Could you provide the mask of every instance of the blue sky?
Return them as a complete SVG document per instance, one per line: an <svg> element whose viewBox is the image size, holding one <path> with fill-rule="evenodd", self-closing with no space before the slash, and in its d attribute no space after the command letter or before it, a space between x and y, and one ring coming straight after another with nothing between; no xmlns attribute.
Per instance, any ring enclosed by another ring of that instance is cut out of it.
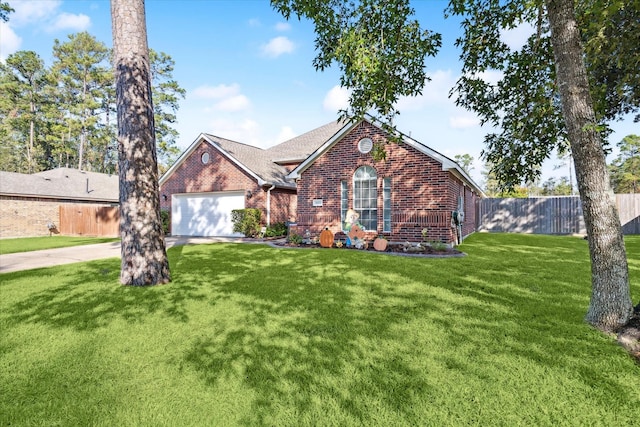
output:
<svg viewBox="0 0 640 427"><path fill-rule="evenodd" d="M202 132L265 148L337 119L337 110L345 106L347 95L339 86L338 68L320 73L311 65L314 57L314 33L312 23L295 19L286 21L270 7L268 0L146 0L148 46L171 56L175 62L174 77L187 92L178 114L179 147L185 149ZM417 17L423 27L443 33L443 46L436 58L429 58L426 65L431 79L420 97L401 100L399 106L401 113L396 122L399 130L449 157L467 153L476 159L471 175L480 184L482 164L479 158L487 128L481 128L475 115L455 106L447 94L460 74L459 53L453 44L460 31L457 21L443 19L444 0L413 1ZM109 0L8 0L15 11L7 24L0 23L0 59L18 50L34 50L50 65L54 40L66 41L69 34L86 30L110 48L112 44ZM613 145L630 133L639 133L638 125L629 116L625 121L612 124L615 132L610 139ZM543 180L550 176L568 176L568 168L553 169L560 161L552 158L543 169ZM517 46L527 34L527 28L505 34L506 41Z"/></svg>

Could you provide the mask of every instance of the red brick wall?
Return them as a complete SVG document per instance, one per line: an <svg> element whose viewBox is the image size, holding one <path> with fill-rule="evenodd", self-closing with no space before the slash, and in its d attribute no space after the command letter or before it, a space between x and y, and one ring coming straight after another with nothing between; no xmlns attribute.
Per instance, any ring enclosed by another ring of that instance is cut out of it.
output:
<svg viewBox="0 0 640 427"><path fill-rule="evenodd" d="M254 178L233 163L205 141L202 141L165 182L160 187L160 197L161 209L171 212L171 199L173 194L236 191L245 191L245 207L262 209L263 215L263 223L266 223L266 189L260 187ZM271 223L288 221L295 212L295 191L275 189L271 191ZM209 152L210 159L208 164L202 164L201 157L204 152ZM247 197L250 190L252 197Z"/></svg>
<svg viewBox="0 0 640 427"><path fill-rule="evenodd" d="M335 233L340 231L340 182L344 180L348 182L349 208L352 208L353 193L352 180L355 169L366 164L376 169L378 179L378 230L369 232L369 237L384 233L392 241L422 241L422 230L427 227L429 240L451 243L454 238L454 231L451 226L451 212L457 208L458 196L466 187L451 172L443 171L440 163L407 145L391 143L386 145L387 156L385 161L374 162L371 155L359 153L357 145L362 137L369 137L375 142L385 142L385 135L380 129L365 122L359 125L327 152L316 160L302 175L298 183L298 199L297 222L299 231L308 229L315 235L327 226ZM392 232L382 233L383 218L383 178L391 177ZM475 230L474 209L468 209L464 229L466 234ZM464 203L470 206L476 203L468 190ZM312 199L323 199L323 207L312 207Z"/></svg>
<svg viewBox="0 0 640 427"><path fill-rule="evenodd" d="M297 199L295 190L275 189L271 191L271 224L278 222L285 222L292 221L296 218Z"/></svg>

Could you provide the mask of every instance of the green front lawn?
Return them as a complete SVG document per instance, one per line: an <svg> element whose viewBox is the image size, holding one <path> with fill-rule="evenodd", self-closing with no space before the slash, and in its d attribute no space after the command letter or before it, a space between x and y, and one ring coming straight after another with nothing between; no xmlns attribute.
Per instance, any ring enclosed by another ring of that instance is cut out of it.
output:
<svg viewBox="0 0 640 427"><path fill-rule="evenodd" d="M6 239L0 239L0 255L22 252L26 252L46 249L50 249L74 246L104 243L118 241L118 238L86 237L54 236L46 236L44 237L14 238Z"/></svg>
<svg viewBox="0 0 640 427"><path fill-rule="evenodd" d="M468 257L447 259L417 259L335 249L276 249L263 245L219 244L174 247L169 252L174 282L148 289L118 286L119 260L115 259L0 275L0 425L60 426L232 426L236 425L479 426L626 426L637 425L640 402L640 367L615 341L583 323L591 290L587 242L578 238L525 235L475 234L462 245ZM635 303L640 295L640 236L626 239Z"/></svg>

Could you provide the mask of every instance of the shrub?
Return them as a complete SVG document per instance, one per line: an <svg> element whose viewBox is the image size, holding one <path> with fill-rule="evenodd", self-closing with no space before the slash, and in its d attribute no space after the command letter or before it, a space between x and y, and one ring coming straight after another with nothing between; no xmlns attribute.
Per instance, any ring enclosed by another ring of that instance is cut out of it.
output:
<svg viewBox="0 0 640 427"><path fill-rule="evenodd" d="M259 234L260 228L261 212L259 209L251 208L242 209L232 210L231 214L233 226L233 231L242 233L248 237L254 237Z"/></svg>
<svg viewBox="0 0 640 427"><path fill-rule="evenodd" d="M169 235L170 225L170 215L169 211L165 210L161 210L160 213L162 225L162 228L165 235Z"/></svg>
<svg viewBox="0 0 640 427"><path fill-rule="evenodd" d="M279 222L271 225L267 227L265 234L265 237L276 237L285 236L287 233L287 227L285 223L283 222Z"/></svg>
<svg viewBox="0 0 640 427"><path fill-rule="evenodd" d="M288 241L292 244L299 245L301 244L303 239L301 235L294 233L293 233L289 235Z"/></svg>

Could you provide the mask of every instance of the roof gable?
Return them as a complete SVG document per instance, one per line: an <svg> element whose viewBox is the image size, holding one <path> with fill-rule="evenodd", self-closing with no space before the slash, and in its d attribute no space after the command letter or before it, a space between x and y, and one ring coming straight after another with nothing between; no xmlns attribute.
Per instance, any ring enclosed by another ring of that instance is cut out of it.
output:
<svg viewBox="0 0 640 427"><path fill-rule="evenodd" d="M256 147L205 133L201 133L159 180L162 185L192 153L199 146L201 142L205 141L227 158L239 168L247 173L255 179L259 185L275 185L281 188L295 188L297 184L286 179L288 171L282 164L301 161L305 159L329 138L345 125L338 122L332 122L267 149Z"/></svg>
<svg viewBox="0 0 640 427"><path fill-rule="evenodd" d="M484 196L484 192L464 170L453 160L440 153L400 132L396 133L402 142L435 160L442 165L442 170L451 172L472 188L479 194ZM308 169L315 161L334 146L355 127L364 122L376 127L385 132L381 124L373 118L367 118L360 121L350 123L342 128L299 165L295 168L287 175L286 179L293 180L298 179L304 171Z"/></svg>

